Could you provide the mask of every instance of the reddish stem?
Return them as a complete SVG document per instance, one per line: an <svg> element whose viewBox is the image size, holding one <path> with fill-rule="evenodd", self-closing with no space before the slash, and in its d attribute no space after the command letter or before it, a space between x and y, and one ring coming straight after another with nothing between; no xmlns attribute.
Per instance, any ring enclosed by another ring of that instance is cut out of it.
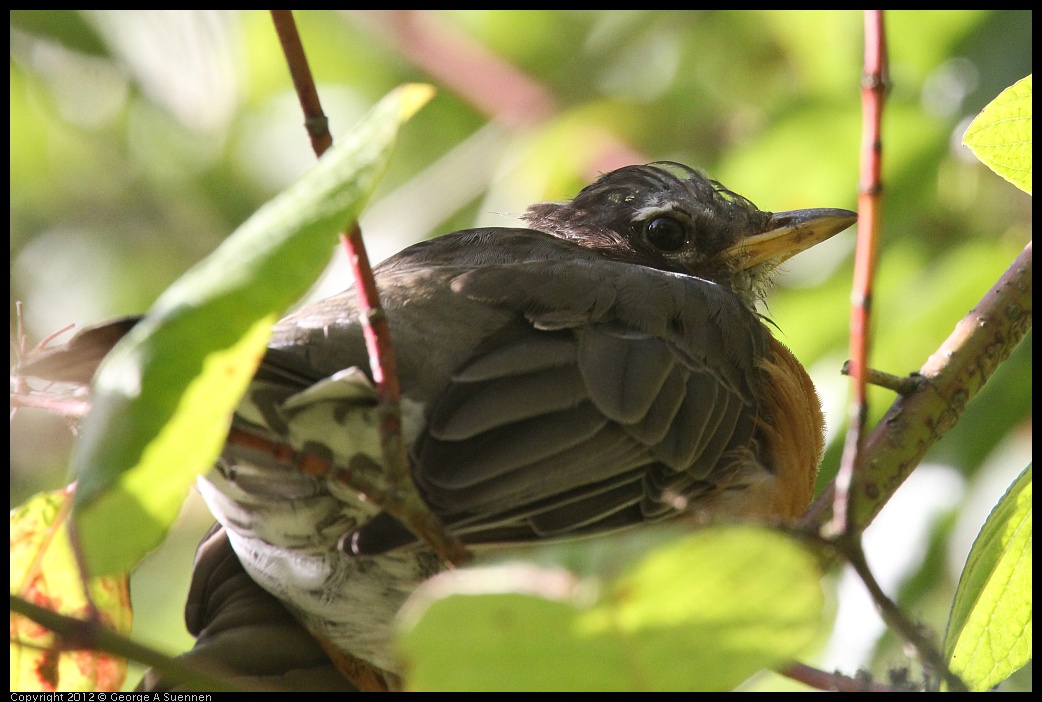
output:
<svg viewBox="0 0 1042 702"><path fill-rule="evenodd" d="M882 185L881 180L881 159L882 155L881 124L887 76L887 53L882 10L866 10L864 64L861 93L863 113L858 204L859 214L851 313L850 346L850 373L852 380L852 394L848 409L848 427L840 469L836 477L832 520L826 531L835 535L847 534L849 527L847 509L850 487L854 470L858 464L868 410L866 383L867 365L870 342L871 296L878 249Z"/></svg>

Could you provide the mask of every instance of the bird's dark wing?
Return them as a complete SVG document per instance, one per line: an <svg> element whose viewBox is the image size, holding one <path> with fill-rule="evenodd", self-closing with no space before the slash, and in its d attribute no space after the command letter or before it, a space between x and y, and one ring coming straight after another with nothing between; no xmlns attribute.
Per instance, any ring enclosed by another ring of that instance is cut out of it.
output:
<svg viewBox="0 0 1042 702"><path fill-rule="evenodd" d="M732 462L747 459L760 408L753 402L757 360L767 353L767 331L733 294L708 281L600 258L573 256L571 244L554 240L561 248L559 258L504 260L451 275L444 290L431 297L449 306L478 303L469 316L446 321L451 329L488 328L484 315L507 321L480 342L429 401L427 426L413 445L414 476L422 494L465 541L476 543L550 538L605 531L659 518L673 512L664 493L694 498ZM410 538L391 519L375 518L355 536L354 545L362 553L390 549ZM437 355L437 346L399 347L399 358L413 354ZM513 234L503 233L501 241L484 244L508 248ZM406 315L424 314L414 306Z"/></svg>

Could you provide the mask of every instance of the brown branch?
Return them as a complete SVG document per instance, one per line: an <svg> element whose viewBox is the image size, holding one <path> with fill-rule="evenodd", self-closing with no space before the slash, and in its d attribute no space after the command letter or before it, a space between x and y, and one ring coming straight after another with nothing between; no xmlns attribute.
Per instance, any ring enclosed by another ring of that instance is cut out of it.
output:
<svg viewBox="0 0 1042 702"><path fill-rule="evenodd" d="M850 492L850 529L861 533L935 443L955 424L969 402L1020 342L1032 325L1032 247L1029 243L1011 266L970 312L956 326L952 333L920 368L921 387L910 395L898 397L865 441ZM802 522L812 530L821 527L829 518L828 509L833 500L832 487L818 497Z"/></svg>
<svg viewBox="0 0 1042 702"><path fill-rule="evenodd" d="M969 402L1020 342L1031 327L1032 311L1031 243L1029 243L1011 266L971 312L962 319L951 334L919 371L924 380L924 388L908 397L899 397L867 440L851 487L850 506L851 526L862 532L934 443L955 424Z"/></svg>
<svg viewBox="0 0 1042 702"><path fill-rule="evenodd" d="M799 663L792 663L786 668L777 672L789 678L819 690L837 692L898 692L894 687L873 681L867 678L852 677L836 673L830 673Z"/></svg>

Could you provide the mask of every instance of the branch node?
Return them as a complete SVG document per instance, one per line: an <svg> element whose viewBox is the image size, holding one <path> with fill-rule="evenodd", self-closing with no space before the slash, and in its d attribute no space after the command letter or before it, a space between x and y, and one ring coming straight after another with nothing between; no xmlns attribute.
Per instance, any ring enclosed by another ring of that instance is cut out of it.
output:
<svg viewBox="0 0 1042 702"><path fill-rule="evenodd" d="M874 369L867 369L865 379L867 383L890 390L900 395L905 396L912 394L920 389L926 382L923 376L916 372L906 376L900 376ZM841 371L843 375L850 376L850 360L843 363Z"/></svg>

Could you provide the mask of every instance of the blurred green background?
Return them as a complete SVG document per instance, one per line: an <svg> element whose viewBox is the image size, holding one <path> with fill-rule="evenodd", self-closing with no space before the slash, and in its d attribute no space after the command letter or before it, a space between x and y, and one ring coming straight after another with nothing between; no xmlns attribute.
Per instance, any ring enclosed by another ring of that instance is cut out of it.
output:
<svg viewBox="0 0 1042 702"><path fill-rule="evenodd" d="M768 210L856 206L863 18L859 11L303 11L296 19L335 138L380 97L401 82L432 82L440 93L406 128L390 170L361 224L374 260L416 241L469 225L513 225L530 202L569 198L600 172L641 160L673 159L698 167ZM15 300L24 303L22 323L32 344L63 327L145 310L168 284L211 250L256 208L306 169L314 159L268 13L260 11L11 11L11 329L16 332ZM1004 88L1032 71L1032 36L1030 11L895 11L887 14L892 84L884 118L884 229L876 293L872 366L901 375L918 368L1031 239L1031 199L980 165L959 142L970 119ZM1031 343L1029 336L865 535L870 561L889 592L940 636L965 554L991 506L1031 457ZM835 474L842 437L847 381L838 374L846 353L853 231L787 263L766 310L780 328L780 337L810 369L827 410L830 442L821 483ZM180 621L194 542L210 522L204 506L193 502L169 542L134 577L137 636L169 652L191 645ZM834 575L836 634L809 663L852 673L861 666L879 675L904 659L844 573ZM11 504L63 484L72 435L62 419L23 409L11 421ZM348 274L335 266L314 294L328 294L346 286ZM893 396L874 390L872 417L881 417Z"/></svg>

